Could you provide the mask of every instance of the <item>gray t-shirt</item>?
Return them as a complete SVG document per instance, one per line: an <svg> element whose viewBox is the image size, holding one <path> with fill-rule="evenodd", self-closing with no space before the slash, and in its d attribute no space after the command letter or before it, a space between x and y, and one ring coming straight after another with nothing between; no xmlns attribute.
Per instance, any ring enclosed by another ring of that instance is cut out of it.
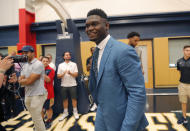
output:
<svg viewBox="0 0 190 131"><path fill-rule="evenodd" d="M34 59L29 63L28 62L23 66L23 70L21 72L21 76L25 76L25 78L28 78L32 73L36 74L40 74L40 76L41 74L40 79L36 80L33 84L25 86L25 96L34 96L46 94L47 92L44 86L44 76L45 72L43 64L38 60L36 58Z"/></svg>
<svg viewBox="0 0 190 131"><path fill-rule="evenodd" d="M143 72L142 58L142 51L139 47L135 47L136 52L140 59L141 64L141 68Z"/></svg>

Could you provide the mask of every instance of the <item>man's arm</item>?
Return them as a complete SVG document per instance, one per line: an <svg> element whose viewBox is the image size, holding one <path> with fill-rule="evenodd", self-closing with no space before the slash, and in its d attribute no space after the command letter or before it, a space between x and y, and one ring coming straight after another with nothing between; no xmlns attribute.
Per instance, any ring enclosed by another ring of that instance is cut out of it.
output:
<svg viewBox="0 0 190 131"><path fill-rule="evenodd" d="M75 65L73 68L73 72L72 73L69 69L67 73L73 77L76 77L74 78L78 77L78 70L76 62Z"/></svg>
<svg viewBox="0 0 190 131"><path fill-rule="evenodd" d="M50 106L51 108L54 104L54 91L53 84L48 90L48 94L50 97ZM48 76L50 80L49 82L53 81L54 80L55 72L56 71L52 70L51 71L48 75Z"/></svg>
<svg viewBox="0 0 190 131"><path fill-rule="evenodd" d="M71 75L71 76L76 78L78 76L78 72L70 73L72 72L68 71L68 74Z"/></svg>
<svg viewBox="0 0 190 131"><path fill-rule="evenodd" d="M118 64L117 65L119 73L119 74L128 94L127 93L128 98L128 102L126 110L125 117L122 124L121 131L136 131L139 123L138 123L144 114L144 112L146 101L146 93L145 88L144 79L141 68L141 64L137 55L135 52L135 50L131 48L127 48L125 51L121 52L121 56L119 56Z"/></svg>
<svg viewBox="0 0 190 131"><path fill-rule="evenodd" d="M180 60L177 61L177 66L176 66L178 71L180 71L180 67L179 62Z"/></svg>
<svg viewBox="0 0 190 131"><path fill-rule="evenodd" d="M28 76L30 77L24 78L19 80L19 83L22 85L29 85L33 84L36 80L40 79L40 78L42 74L45 75L42 73L44 70L44 65L40 62L41 63L36 63L35 67L34 65L33 68L33 69L30 75Z"/></svg>
<svg viewBox="0 0 190 131"><path fill-rule="evenodd" d="M57 73L57 77L58 79L62 79L66 73L68 71L62 72L61 70L62 66L61 68L61 64L59 64Z"/></svg>
<svg viewBox="0 0 190 131"><path fill-rule="evenodd" d="M30 85L34 83L34 82L40 78L41 74L35 74L33 73L27 78L22 79L18 82L22 85Z"/></svg>
<svg viewBox="0 0 190 131"><path fill-rule="evenodd" d="M86 62L86 67L88 72L89 72L92 64L92 57L90 58L88 58Z"/></svg>
<svg viewBox="0 0 190 131"><path fill-rule="evenodd" d="M88 73L90 71L91 65L89 63L88 65L86 65Z"/></svg>
<svg viewBox="0 0 190 131"><path fill-rule="evenodd" d="M49 83L51 80L49 76L45 74L44 77L45 82Z"/></svg>
<svg viewBox="0 0 190 131"><path fill-rule="evenodd" d="M58 79L59 79L63 78L67 71L65 71L65 72L61 74L57 74Z"/></svg>

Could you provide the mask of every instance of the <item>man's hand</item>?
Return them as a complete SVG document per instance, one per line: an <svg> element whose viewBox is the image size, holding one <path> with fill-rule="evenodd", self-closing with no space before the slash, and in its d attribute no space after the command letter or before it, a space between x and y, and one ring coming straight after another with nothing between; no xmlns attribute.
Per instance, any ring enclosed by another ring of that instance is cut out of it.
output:
<svg viewBox="0 0 190 131"><path fill-rule="evenodd" d="M67 74L71 75L72 74L69 69L67 72Z"/></svg>
<svg viewBox="0 0 190 131"><path fill-rule="evenodd" d="M26 85L27 79L22 79L18 81L21 85Z"/></svg>
<svg viewBox="0 0 190 131"><path fill-rule="evenodd" d="M16 83L17 82L17 78L16 73L15 73L11 74L11 75L8 82L11 83Z"/></svg>
<svg viewBox="0 0 190 131"><path fill-rule="evenodd" d="M54 104L54 98L51 98L50 101L50 106L51 108Z"/></svg>
<svg viewBox="0 0 190 131"><path fill-rule="evenodd" d="M20 76L18 80L18 81L22 86L23 84L23 82L25 78L25 76Z"/></svg>
<svg viewBox="0 0 190 131"><path fill-rule="evenodd" d="M19 79L19 83L22 85L29 85L33 84L36 80L40 79L40 76L41 75L37 74L32 73L28 78L24 78L20 77Z"/></svg>
<svg viewBox="0 0 190 131"><path fill-rule="evenodd" d="M59 74L57 75L58 79L62 79L64 76L68 71L67 70L62 73L64 74Z"/></svg>
<svg viewBox="0 0 190 131"><path fill-rule="evenodd" d="M69 69L67 73L73 77L77 77L78 76L78 72L71 73L71 71Z"/></svg>
<svg viewBox="0 0 190 131"><path fill-rule="evenodd" d="M13 64L13 60L9 58L11 57L9 56L6 57L2 60L0 60L0 70L6 72Z"/></svg>

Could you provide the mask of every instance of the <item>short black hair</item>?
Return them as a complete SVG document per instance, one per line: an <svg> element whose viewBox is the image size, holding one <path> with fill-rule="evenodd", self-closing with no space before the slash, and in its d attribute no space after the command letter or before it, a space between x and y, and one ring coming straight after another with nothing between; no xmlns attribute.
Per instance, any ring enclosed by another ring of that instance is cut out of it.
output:
<svg viewBox="0 0 190 131"><path fill-rule="evenodd" d="M71 52L69 51L65 51L62 55L62 57L64 57L65 53L69 53L71 57Z"/></svg>
<svg viewBox="0 0 190 131"><path fill-rule="evenodd" d="M141 35L137 32L132 32L128 34L127 37L127 38L131 38L135 36L141 37L139 36Z"/></svg>
<svg viewBox="0 0 190 131"><path fill-rule="evenodd" d="M49 56L52 57L52 54L49 53L45 56Z"/></svg>
<svg viewBox="0 0 190 131"><path fill-rule="evenodd" d="M107 21L108 17L107 19L107 14L101 9L95 8L97 9L93 9L88 12L87 17L91 16L92 15L97 15L101 17L102 18L106 19Z"/></svg>
<svg viewBox="0 0 190 131"><path fill-rule="evenodd" d="M190 48L190 45L185 45L183 49Z"/></svg>
<svg viewBox="0 0 190 131"><path fill-rule="evenodd" d="M49 60L49 57L45 56L43 56L41 60L43 60L45 58Z"/></svg>

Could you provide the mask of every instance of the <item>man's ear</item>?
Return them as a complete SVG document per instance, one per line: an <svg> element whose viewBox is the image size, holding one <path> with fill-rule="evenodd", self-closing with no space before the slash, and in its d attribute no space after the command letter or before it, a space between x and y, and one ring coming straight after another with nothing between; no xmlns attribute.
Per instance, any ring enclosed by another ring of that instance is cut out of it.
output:
<svg viewBox="0 0 190 131"><path fill-rule="evenodd" d="M110 26L108 22L106 22L106 31L109 31L109 26Z"/></svg>

